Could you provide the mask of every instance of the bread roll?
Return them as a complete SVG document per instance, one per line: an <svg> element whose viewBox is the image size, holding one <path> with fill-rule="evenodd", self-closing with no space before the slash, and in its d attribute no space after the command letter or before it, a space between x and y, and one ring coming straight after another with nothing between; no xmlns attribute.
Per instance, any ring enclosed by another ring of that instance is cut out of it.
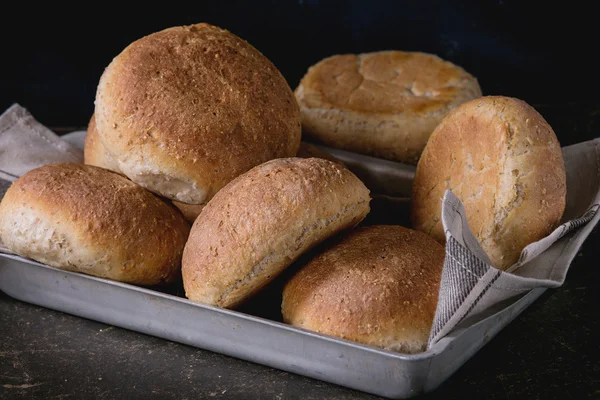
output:
<svg viewBox="0 0 600 400"><path fill-rule="evenodd" d="M359 228L303 266L286 285L283 292L282 313L285 322L298 327L396 352L415 353L425 350L435 313L444 258L444 249L430 237L420 232L398 226L380 225Z"/></svg>
<svg viewBox="0 0 600 400"><path fill-rule="evenodd" d="M418 164L413 185L411 218L414 228L426 232L442 243L445 239L441 218L441 199L448 188L463 202L469 226L496 268L505 270L516 262L525 246L546 236L559 224L565 208L566 194L566 177L561 148L553 130L539 113L525 102L514 98L498 96L488 96L471 101L457 108L443 120L432 135Z"/></svg>
<svg viewBox="0 0 600 400"><path fill-rule="evenodd" d="M298 105L287 82L274 65L250 44L229 32L207 24L175 27L151 34L133 42L112 60L102 75L96 93L95 120L100 140L119 166L120 171L133 181L164 197L190 204L203 204L230 180L253 167L273 158L294 156L299 146L301 131Z"/></svg>
<svg viewBox="0 0 600 400"><path fill-rule="evenodd" d="M188 242L185 247L182 264L183 281L186 295L190 300L201 303L230 308L234 307L259 290L308 249L339 231L357 225L369 212L369 191L358 178L348 170L333 162L317 158L288 158L270 161L254 168L234 180L225 187L209 202L193 225Z"/></svg>
<svg viewBox="0 0 600 400"><path fill-rule="evenodd" d="M172 282L180 277L180 264L183 250L189 231L189 225L175 209L146 190L123 177L104 169L80 164L60 163L46 165L30 171L14 182L0 204L0 237L7 248L16 253L54 267L124 282L142 285L152 285Z"/></svg>
<svg viewBox="0 0 600 400"><path fill-rule="evenodd" d="M306 136L329 146L409 164L416 163L430 135L445 114L463 102L481 96L481 90L477 80L463 69L434 55L415 52L384 51L375 53L336 55L325 59L310 68L295 91L301 112L303 131Z"/></svg>

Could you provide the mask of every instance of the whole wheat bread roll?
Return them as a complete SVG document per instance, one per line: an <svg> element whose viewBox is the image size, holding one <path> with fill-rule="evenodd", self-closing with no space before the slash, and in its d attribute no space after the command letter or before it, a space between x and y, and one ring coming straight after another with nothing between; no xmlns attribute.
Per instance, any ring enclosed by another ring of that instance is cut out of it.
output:
<svg viewBox="0 0 600 400"><path fill-rule="evenodd" d="M16 253L54 267L134 284L153 285L172 282L180 277L180 266L183 249L189 232L189 226L180 214L171 206L135 183L110 171L92 166L70 163L59 163L46 165L30 171L15 181L7 191L0 205L0 237L7 248Z"/></svg>
<svg viewBox="0 0 600 400"><path fill-rule="evenodd" d="M424 233L393 225L380 225L358 228L303 266L286 285L283 292L282 313L285 322L298 327L397 352L412 353L424 351L428 340L436 309L444 257L444 248Z"/></svg>
<svg viewBox="0 0 600 400"><path fill-rule="evenodd" d="M169 28L146 36L130 44L105 69L98 85L95 104L95 120L100 140L117 163L121 172L135 182L164 197L190 204L203 204L230 180L253 167L273 158L294 156L299 146L301 132L299 109L289 85L274 65L253 46L230 32L207 24Z"/></svg>
<svg viewBox="0 0 600 400"><path fill-rule="evenodd" d="M535 109L523 101L514 98L498 96L487 96L465 103L447 116L434 131L418 164L413 184L411 217L414 228L429 234L444 244L445 237L441 220L441 200L446 190L451 189L464 205L469 226L496 268L506 269L516 262L525 246L546 236L559 224L565 208L566 196L566 181L565 168L560 145L552 128Z"/></svg>
<svg viewBox="0 0 600 400"><path fill-rule="evenodd" d="M86 134L84 148L84 163L107 169L123 175L119 168L118 164L112 156L108 152L98 137L98 133L95 124L95 118L93 114L89 122ZM183 215L188 222L193 223L202 210L205 204L187 204L173 200L172 203Z"/></svg>
<svg viewBox="0 0 600 400"><path fill-rule="evenodd" d="M369 212L369 191L355 175L340 165L327 160L316 158L288 158L273 160L256 167L235 179L215 195L195 221L183 254L182 273L186 296L192 301L228 308L235 307L264 286L309 248L340 231L357 225Z"/></svg>
<svg viewBox="0 0 600 400"><path fill-rule="evenodd" d="M416 163L432 131L446 114L461 103L482 95L477 79L463 69L434 55L416 52L383 51L373 53L336 55L325 59L310 67L295 91L301 112L303 132L306 136L329 146L409 164Z"/></svg>

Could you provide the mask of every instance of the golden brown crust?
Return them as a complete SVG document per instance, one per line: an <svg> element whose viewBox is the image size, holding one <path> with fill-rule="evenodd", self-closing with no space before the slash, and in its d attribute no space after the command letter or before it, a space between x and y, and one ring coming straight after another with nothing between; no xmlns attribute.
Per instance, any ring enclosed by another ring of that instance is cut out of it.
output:
<svg viewBox="0 0 600 400"><path fill-rule="evenodd" d="M122 174L119 169L118 163L115 160L108 152L98 137L98 133L96 127L94 114L93 114L89 121L84 144L84 163L87 164L107 169Z"/></svg>
<svg viewBox="0 0 600 400"><path fill-rule="evenodd" d="M296 155L301 135L299 109L289 85L274 65L249 43L225 30L206 24L188 26L175 27L151 34L132 43L111 62L102 75L96 97L96 121L101 141L119 164L120 168L130 179L168 198L192 204L204 203L230 180L253 167L270 159Z"/></svg>
<svg viewBox="0 0 600 400"><path fill-rule="evenodd" d="M0 237L6 246L16 253L55 267L135 284L150 285L171 282L179 277L181 257L190 226L174 208L124 177L98 167L69 163L46 165L28 172L13 183L0 204Z"/></svg>
<svg viewBox="0 0 600 400"><path fill-rule="evenodd" d="M425 350L436 308L444 257L444 248L424 233L397 226L380 226L359 227L338 243L311 260L287 283L283 292L282 313L285 322L303 328L357 342L399 352L414 353Z"/></svg>
<svg viewBox="0 0 600 400"><path fill-rule="evenodd" d="M310 68L294 92L300 105L303 128L306 135L330 146L411 164L416 164L430 134L446 113L465 101L481 96L481 90L476 79L461 68L434 55L416 52L385 51L372 53L339 55L326 58Z"/></svg>
<svg viewBox="0 0 600 400"><path fill-rule="evenodd" d="M232 181L209 202L195 222L185 248L182 264L183 281L187 297L193 301L224 307L234 307L265 285L306 250L339 231L357 225L369 211L369 191L359 179L346 169L330 161L316 158L305 159L288 158L273 160L256 167Z"/></svg>
<svg viewBox="0 0 600 400"><path fill-rule="evenodd" d="M448 188L464 203L469 226L496 268L505 269L514 264L525 246L549 234L559 223L564 211L566 198L566 179L564 163L560 145L553 130L539 113L525 102L514 98L498 96L487 96L464 104L449 114L433 133L417 167L413 188L411 216L414 228L424 231L443 243L445 238L441 221L441 199Z"/></svg>

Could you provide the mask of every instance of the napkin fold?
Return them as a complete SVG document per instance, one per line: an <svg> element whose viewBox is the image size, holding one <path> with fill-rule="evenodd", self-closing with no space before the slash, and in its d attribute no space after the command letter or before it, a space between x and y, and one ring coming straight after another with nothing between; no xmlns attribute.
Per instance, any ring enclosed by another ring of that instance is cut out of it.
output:
<svg viewBox="0 0 600 400"><path fill-rule="evenodd" d="M464 207L460 201L451 191L447 191L442 201L442 219L447 239L445 257L437 308L428 344L429 348L459 327L465 327L476 322L492 308L501 304L508 308L511 300L516 300L533 289L541 287L553 288L563 284L571 262L600 217L600 138L562 148L567 176L567 202L562 224L549 235L525 248L516 264L506 271L501 271L494 268L469 228ZM46 164L58 162L83 162L83 145L86 131L79 131L60 137L34 119L26 109L16 104L0 115L0 200L13 181L28 171ZM0 252L7 252L0 244Z"/></svg>

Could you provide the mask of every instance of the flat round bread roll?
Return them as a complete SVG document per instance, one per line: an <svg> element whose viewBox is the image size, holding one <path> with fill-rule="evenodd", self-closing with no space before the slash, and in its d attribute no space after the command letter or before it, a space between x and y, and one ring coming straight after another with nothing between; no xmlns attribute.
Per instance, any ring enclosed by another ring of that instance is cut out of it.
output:
<svg viewBox="0 0 600 400"><path fill-rule="evenodd" d="M183 256L182 273L186 295L191 301L223 307L231 308L241 303L269 282L303 253L313 246L340 231L357 225L369 212L369 191L355 175L340 165L327 160L316 158L289 158L270 161L254 168L234 180L220 191L206 206L193 225Z"/></svg>
<svg viewBox="0 0 600 400"><path fill-rule="evenodd" d="M443 247L424 233L394 225L376 225L356 229L339 242L311 260L296 273L286 285L283 292L282 313L285 322L301 328L393 351L405 353L417 353L425 350L436 310L445 252Z"/></svg>
<svg viewBox="0 0 600 400"><path fill-rule="evenodd" d="M203 204L230 180L253 167L273 158L294 156L298 149L301 133L299 109L288 83L274 65L250 44L227 31L205 23L166 29L136 40L115 57L102 74L96 93L95 120L100 140L117 163L121 172L133 181L162 196L188 204Z"/></svg>
<svg viewBox="0 0 600 400"><path fill-rule="evenodd" d="M505 270L516 262L525 246L546 236L559 224L565 208L566 196L566 173L560 145L552 128L536 110L523 101L514 98L498 96L487 96L463 104L445 118L432 135L418 164L413 185L411 217L414 228L423 231L444 244L445 238L441 218L441 200L446 190L450 189L463 202L470 228L489 257L494 267Z"/></svg>
<svg viewBox="0 0 600 400"><path fill-rule="evenodd" d="M180 266L183 249L189 233L189 226L182 216L171 206L140 186L121 176L104 169L86 165L70 163L59 163L46 165L30 171L15 181L7 191L0 205L0 237L7 248L20 255L59 268L132 284L153 285L168 283L180 278Z"/></svg>
<svg viewBox="0 0 600 400"><path fill-rule="evenodd" d="M421 153L431 133L444 116L458 105L481 95L481 90L477 80L463 69L434 55L416 52L384 51L372 53L337 55L325 59L310 67L295 91L301 112L303 131L306 136L329 146L409 164L416 164Z"/></svg>

